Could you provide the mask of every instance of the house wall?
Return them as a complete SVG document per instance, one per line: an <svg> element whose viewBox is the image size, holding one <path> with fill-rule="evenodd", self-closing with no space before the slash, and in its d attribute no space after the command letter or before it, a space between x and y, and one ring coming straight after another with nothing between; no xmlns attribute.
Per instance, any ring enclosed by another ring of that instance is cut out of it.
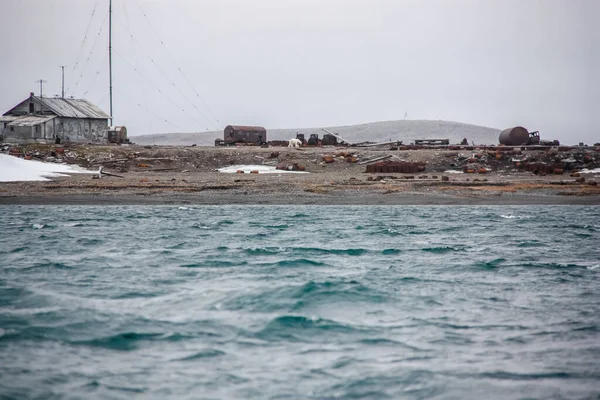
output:
<svg viewBox="0 0 600 400"><path fill-rule="evenodd" d="M13 141L25 143L39 141L54 141L54 131L53 120L52 120L32 126L8 126L8 123L0 123L0 135L2 135L4 141Z"/></svg>
<svg viewBox="0 0 600 400"><path fill-rule="evenodd" d="M54 129L54 134L67 142L79 142L106 143L108 139L108 121L101 119L87 119L65 118L55 118L56 121Z"/></svg>
<svg viewBox="0 0 600 400"><path fill-rule="evenodd" d="M25 115L29 114L29 102L25 102L15 107L10 113L12 115Z"/></svg>
<svg viewBox="0 0 600 400"><path fill-rule="evenodd" d="M23 102L11 110L10 113L12 115L17 115L38 114L53 114L46 106L42 108L42 104L36 101L33 101L31 98ZM30 103L33 103L33 113L30 113ZM41 112L43 108L43 113Z"/></svg>
<svg viewBox="0 0 600 400"><path fill-rule="evenodd" d="M22 142L33 139L33 127L29 126L17 126L9 127L7 123L1 123L2 130L1 130L4 141L9 141L14 140L12 141Z"/></svg>
<svg viewBox="0 0 600 400"><path fill-rule="evenodd" d="M108 121L100 119L87 119L65 118L58 117L44 123L33 126L8 126L8 124L0 123L0 131L5 141L30 142L41 141L50 142L54 142L57 136L60 137L62 142L106 143L108 139Z"/></svg>

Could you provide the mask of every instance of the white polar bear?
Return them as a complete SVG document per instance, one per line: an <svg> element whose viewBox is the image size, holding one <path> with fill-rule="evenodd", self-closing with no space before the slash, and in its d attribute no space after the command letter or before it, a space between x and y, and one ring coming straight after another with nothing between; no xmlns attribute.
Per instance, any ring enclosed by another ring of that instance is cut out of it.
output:
<svg viewBox="0 0 600 400"><path fill-rule="evenodd" d="M295 139L290 139L289 142L288 147L298 148L301 147L302 143L301 140L297 139L293 138Z"/></svg>

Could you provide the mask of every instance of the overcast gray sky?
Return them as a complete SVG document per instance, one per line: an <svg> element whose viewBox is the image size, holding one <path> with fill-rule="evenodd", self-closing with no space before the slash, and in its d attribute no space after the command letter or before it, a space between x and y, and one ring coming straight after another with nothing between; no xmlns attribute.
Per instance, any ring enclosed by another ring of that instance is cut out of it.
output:
<svg viewBox="0 0 600 400"><path fill-rule="evenodd" d="M214 130L228 124L255 124L273 128L293 128L344 125L403 118L407 111L409 119L443 119L500 128L522 125L531 130L540 130L544 138L589 142L600 141L600 28L594 26L600 14L599 0L113 0L113 74L115 123L127 125L131 134ZM3 43L0 65L0 107L2 113L25 98L31 90L39 94L38 78L45 79L44 96L61 94L60 65L66 65L67 94L92 101L108 112L108 0L0 0L0 31Z"/></svg>

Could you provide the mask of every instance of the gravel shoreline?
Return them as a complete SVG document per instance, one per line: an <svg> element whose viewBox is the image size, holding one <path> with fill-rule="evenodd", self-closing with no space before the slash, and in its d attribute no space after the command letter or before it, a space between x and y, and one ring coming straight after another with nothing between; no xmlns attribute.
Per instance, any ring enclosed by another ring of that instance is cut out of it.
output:
<svg viewBox="0 0 600 400"><path fill-rule="evenodd" d="M509 159L500 162L488 161L493 168L486 174L450 174L443 172L454 165L460 157L456 151L424 150L406 151L359 149L312 148L292 149L284 148L148 147L136 146L124 147L75 146L65 149L65 162L82 165L95 171L102 164L105 171L117 176L104 176L100 179L93 179L93 174L75 174L46 181L24 182L0 182L0 205L16 204L109 205L136 204L196 204L200 205L249 204L265 205L288 204L347 205L531 205L535 204L580 205L600 205L600 188L597 184L599 176L591 174L575 178L568 175L539 175L514 169ZM362 160L383 155L426 165L425 171L414 174L391 173L385 174L365 173L366 165L350 162L338 153L354 152ZM308 174L277 173L271 174L230 174L215 172L218 167L245 164L271 165L282 162L291 165L302 165ZM336 159L330 163L324 162L324 154L332 154ZM50 147L32 151L47 152L54 148Z"/></svg>

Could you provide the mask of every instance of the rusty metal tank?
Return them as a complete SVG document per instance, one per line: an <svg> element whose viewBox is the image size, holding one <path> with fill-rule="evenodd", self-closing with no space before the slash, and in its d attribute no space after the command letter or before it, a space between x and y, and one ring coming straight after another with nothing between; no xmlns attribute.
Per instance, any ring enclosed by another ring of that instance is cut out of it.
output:
<svg viewBox="0 0 600 400"><path fill-rule="evenodd" d="M510 146L528 145L529 141L529 133L526 128L520 126L515 127L503 130L500 134L499 139L500 144Z"/></svg>

